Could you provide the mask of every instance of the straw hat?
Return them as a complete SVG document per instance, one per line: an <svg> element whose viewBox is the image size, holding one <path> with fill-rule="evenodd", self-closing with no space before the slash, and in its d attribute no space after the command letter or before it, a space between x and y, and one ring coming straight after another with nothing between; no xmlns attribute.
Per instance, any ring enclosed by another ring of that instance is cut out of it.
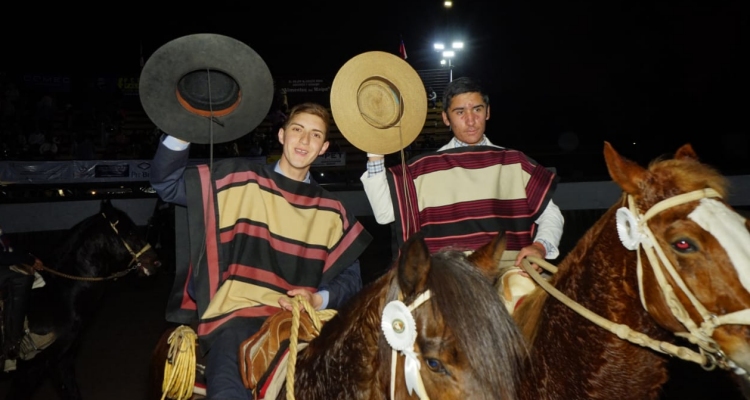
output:
<svg viewBox="0 0 750 400"><path fill-rule="evenodd" d="M269 111L273 96L273 79L265 62L254 50L236 39L216 34L192 34L175 39L165 44L155 51L145 64L141 73L139 85L140 97L145 112L155 125L168 134L193 143L218 143L232 141L252 131L263 121ZM213 124L208 118L213 115Z"/></svg>
<svg viewBox="0 0 750 400"><path fill-rule="evenodd" d="M336 124L341 133L352 145L365 152L385 155L399 151L413 142L422 130L426 120L427 110L426 91L423 83L417 72L406 62L393 54L377 51L372 51L355 56L345 63L336 74L331 89L331 111Z"/></svg>

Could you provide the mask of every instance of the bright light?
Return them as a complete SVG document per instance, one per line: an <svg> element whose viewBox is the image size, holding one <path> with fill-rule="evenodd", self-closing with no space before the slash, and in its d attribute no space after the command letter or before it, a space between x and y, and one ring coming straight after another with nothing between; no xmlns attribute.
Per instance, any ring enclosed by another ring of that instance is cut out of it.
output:
<svg viewBox="0 0 750 400"><path fill-rule="evenodd" d="M452 44L452 48L455 49L462 49L464 46L463 42L453 42Z"/></svg>
<svg viewBox="0 0 750 400"><path fill-rule="evenodd" d="M444 59L443 58L440 62L441 65L445 65L446 64L446 60Z"/></svg>
<svg viewBox="0 0 750 400"><path fill-rule="evenodd" d="M435 43L434 45L434 49L437 50L443 50L445 47L443 43Z"/></svg>
<svg viewBox="0 0 750 400"><path fill-rule="evenodd" d="M444 1L444 7L447 8L451 8L452 6L452 1Z"/></svg>
<svg viewBox="0 0 750 400"><path fill-rule="evenodd" d="M448 51L443 51L442 56L445 58L452 58L455 56L455 52L450 50L446 50Z"/></svg>

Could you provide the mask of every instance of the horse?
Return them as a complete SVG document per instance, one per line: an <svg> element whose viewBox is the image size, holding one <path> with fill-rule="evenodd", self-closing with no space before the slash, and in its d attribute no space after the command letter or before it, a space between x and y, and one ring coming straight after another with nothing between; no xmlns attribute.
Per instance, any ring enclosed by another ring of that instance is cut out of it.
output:
<svg viewBox="0 0 750 400"><path fill-rule="evenodd" d="M22 341L20 353L6 399L30 399L49 376L55 390L61 399L80 399L81 395L76 379L74 366L77 352L81 344L81 336L98 307L110 283L134 271L138 277L151 276L158 272L161 265L156 252L144 238L140 229L125 212L113 206L109 200L102 200L98 212L77 223L67 231L59 244L47 256L39 255L46 267L38 273L43 277L45 285L32 290L27 316L27 335Z"/></svg>
<svg viewBox="0 0 750 400"><path fill-rule="evenodd" d="M520 368L525 349L522 336L493 285L498 276L496 266L505 247L505 235L499 235L492 241L468 256L458 249L447 248L430 255L422 234L417 232L402 245L399 256L385 273L368 284L328 321L323 324L318 336L297 353L294 369L293 396L297 399L407 399L412 394L424 399L516 399ZM170 335L167 330L154 351L151 373L152 399L161 398L168 347L164 340ZM413 326L399 335L399 322L413 319ZM277 394L276 399L285 399L287 395L285 386Z"/></svg>
<svg viewBox="0 0 750 400"><path fill-rule="evenodd" d="M559 264L548 282L525 262L526 271L541 285L524 298L512 314L530 347L519 391L522 399L657 399L669 377L669 359L694 362L709 370L717 367L746 377L750 362L750 321L747 316L750 305L750 223L723 200L729 191L727 180L714 168L700 161L691 144L681 145L672 157L660 156L643 167L619 154L610 143L604 142L604 155L609 175L622 191L622 197L594 223Z"/></svg>

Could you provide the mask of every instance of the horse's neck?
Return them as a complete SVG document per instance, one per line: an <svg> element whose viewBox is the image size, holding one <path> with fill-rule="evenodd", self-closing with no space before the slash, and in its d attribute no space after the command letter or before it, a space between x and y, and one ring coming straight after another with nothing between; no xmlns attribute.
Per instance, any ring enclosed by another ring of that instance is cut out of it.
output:
<svg viewBox="0 0 750 400"><path fill-rule="evenodd" d="M353 399L378 398L377 393L381 392L377 367L378 347L381 334L380 326L381 314L384 305L383 294L386 283L381 279L366 287L337 315L325 324L319 335L300 353L296 365L295 384L296 398L315 399L344 398Z"/></svg>
<svg viewBox="0 0 750 400"><path fill-rule="evenodd" d="M585 394L577 392L585 385L566 385L565 382L574 379L579 382L599 381L607 386L596 394L586 393L587 398L653 398L656 389L666 381L665 360L653 351L628 342L605 329L584 321L578 313L551 296L547 296L540 313L532 349L533 364L538 367L548 383L546 390L565 395L559 398L577 398ZM561 263L552 281L556 288L588 310L611 321L624 324L637 331L651 335L661 333L640 304L637 280L636 253L625 249L618 236L615 221L616 207L612 207L581 239L577 245ZM627 382L622 381L623 370L631 374Z"/></svg>
<svg viewBox="0 0 750 400"><path fill-rule="evenodd" d="M637 272L637 253L624 247L617 233L615 215L617 207L613 207L604 214L602 218L580 239L578 244L560 264L558 272L552 281L556 288L581 305L605 318L623 323L628 316L628 322L633 323L633 315L647 315L640 302ZM548 299L547 303L556 304L561 303L554 299Z"/></svg>
<svg viewBox="0 0 750 400"><path fill-rule="evenodd" d="M75 236L73 242L66 243L59 248L56 253L56 263L58 271L75 276L102 277L125 268L130 257L122 240L108 227L89 226L86 230Z"/></svg>

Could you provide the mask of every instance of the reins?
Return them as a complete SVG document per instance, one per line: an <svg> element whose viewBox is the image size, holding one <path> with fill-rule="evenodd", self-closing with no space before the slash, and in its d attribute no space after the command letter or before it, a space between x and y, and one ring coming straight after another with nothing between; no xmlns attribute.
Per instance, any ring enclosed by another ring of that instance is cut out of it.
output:
<svg viewBox="0 0 750 400"><path fill-rule="evenodd" d="M139 257L151 248L150 243L147 243L138 253L134 252L130 245L123 239L116 226L120 221L110 222L104 213L99 213L109 224L132 257L132 258L127 267L123 270L106 277L86 277L71 275L43 266L43 270L58 276L74 280L87 281L102 281L116 279L120 278L141 267L141 263Z"/></svg>
<svg viewBox="0 0 750 400"><path fill-rule="evenodd" d="M689 202L706 198L721 197L715 190L709 188L686 193L663 200L649 209L645 215L639 214L632 196L628 196L629 208L622 207L617 211L618 233L626 248L637 251L637 272L640 297L643 307L647 311L642 278L641 248L645 251L666 303L674 317L685 326L688 332L675 332L676 336L684 338L699 347L698 352L688 348L653 339L647 335L633 330L626 325L615 323L594 313L571 299L548 283L531 265L532 262L554 273L558 268L539 257L528 256L522 262L522 267L544 290L567 306L595 324L630 342L701 365L705 370L712 370L717 366L748 378L747 372L728 358L711 336L715 328L721 325L731 324L750 325L750 310L743 310L719 316L711 313L700 303L684 282L667 258L647 224L648 219L669 208ZM703 319L700 327L692 320L667 279L660 265L667 271Z"/></svg>
<svg viewBox="0 0 750 400"><path fill-rule="evenodd" d="M289 348L289 355L287 367L285 384L286 390L286 400L294 400L294 376L296 369L296 365L298 349L298 343L300 319L301 314L299 309L300 303L304 308L312 322L317 335L322 328L323 322L327 321L337 314L337 311L332 309L318 310L314 309L310 303L301 296L297 294L292 300L292 324L290 329Z"/></svg>

